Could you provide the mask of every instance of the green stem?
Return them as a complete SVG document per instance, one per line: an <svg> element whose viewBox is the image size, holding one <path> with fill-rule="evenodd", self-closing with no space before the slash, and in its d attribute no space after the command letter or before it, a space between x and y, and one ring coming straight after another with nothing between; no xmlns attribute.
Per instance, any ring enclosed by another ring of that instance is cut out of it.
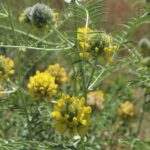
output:
<svg viewBox="0 0 150 150"><path fill-rule="evenodd" d="M73 65L74 80L74 91L76 97L77 95L77 78L76 74L77 76L76 72L74 64ZM75 34L75 40L76 38L75 45L75 50L78 49L77 44L77 34ZM75 31L77 31L77 24L76 20L74 23ZM77 18L76 15L77 13L76 8L74 14L75 12L75 21Z"/></svg>
<svg viewBox="0 0 150 150"><path fill-rule="evenodd" d="M145 111L146 101L146 93L144 96L144 102L143 103L141 112L138 124L137 131L136 135L138 136L139 135L141 131L142 125L144 118Z"/></svg>
<svg viewBox="0 0 150 150"><path fill-rule="evenodd" d="M0 18L7 18L9 16L6 14L0 13Z"/></svg>
<svg viewBox="0 0 150 150"><path fill-rule="evenodd" d="M93 67L89 80L87 85L87 89L89 89L89 87L92 81L96 68L97 62L97 57L95 60L95 64L91 66L93 66Z"/></svg>
<svg viewBox="0 0 150 150"><path fill-rule="evenodd" d="M29 115L27 109L28 111L27 107L23 94L22 90L22 86L21 71L21 63L20 56L20 52L18 49L16 52L16 66L18 74L18 82L19 86L17 87L19 87L17 91L19 99L20 99L24 108L28 124L29 134L31 140L32 137L32 130L30 124ZM9 3L7 3L8 5L8 18L10 22L12 30L12 31L14 38L15 42L13 43L15 43L17 38L14 27L12 19L10 7Z"/></svg>
<svg viewBox="0 0 150 150"><path fill-rule="evenodd" d="M60 36L60 38L71 46L74 46L74 44L69 41L64 35L57 30L57 27L56 29L53 25L51 28Z"/></svg>
<svg viewBox="0 0 150 150"><path fill-rule="evenodd" d="M74 79L73 85L74 89L74 93L76 97L77 95L77 83L76 72L74 64L72 65L73 67L73 69Z"/></svg>
<svg viewBox="0 0 150 150"><path fill-rule="evenodd" d="M84 6L80 5L78 1L76 0L75 3L76 1L76 5L77 5L85 11L86 15L86 17L85 28L88 28L89 24L89 12L88 11Z"/></svg>
<svg viewBox="0 0 150 150"><path fill-rule="evenodd" d="M88 88L88 90L90 90L94 88L97 83L100 83L97 81L99 81L101 77L105 70L106 69L102 67L102 70L100 74L99 75Z"/></svg>
<svg viewBox="0 0 150 150"><path fill-rule="evenodd" d="M144 103L141 111L141 113L139 121L136 135L138 136L139 135L141 130L144 117L145 112L144 109L145 105Z"/></svg>
<svg viewBox="0 0 150 150"><path fill-rule="evenodd" d="M32 39L35 40L40 41L38 40L42 40L40 38L36 37L36 36L31 34L27 34L27 33L18 29L14 29L15 32L25 36L27 36ZM59 44L60 43L54 43L43 40L40 42L47 45L51 45L55 46ZM12 30L12 28L8 26L2 25L0 25L0 28L7 30Z"/></svg>
<svg viewBox="0 0 150 150"><path fill-rule="evenodd" d="M47 51L56 51L69 50L72 48L71 46L59 48L50 48L36 47L25 46L13 45L2 45L4 44L0 45L0 47L1 47L5 48L3 47L8 48L12 48L25 49L37 50L42 51L40 50Z"/></svg>
<svg viewBox="0 0 150 150"><path fill-rule="evenodd" d="M83 93L85 100L86 102L87 100L87 94L86 81L84 69L83 65L84 61L82 60L80 64L80 66L82 77L82 85Z"/></svg>
<svg viewBox="0 0 150 150"><path fill-rule="evenodd" d="M87 89L88 89L90 85L93 78L93 76L95 72L95 67L94 67L91 73L89 81L87 85Z"/></svg>
<svg viewBox="0 0 150 150"><path fill-rule="evenodd" d="M85 74L84 70L85 72L84 67L84 60L83 58L80 64L80 68L82 76L82 87L83 93L85 100L86 102L87 100L87 94L86 79ZM78 1L76 0L75 1L76 5L80 7L85 11L86 15L85 29L86 28L88 28L89 22L89 13L87 9L80 5ZM76 10L75 14L75 16L77 12ZM76 40L77 42L77 38L76 36ZM77 25L76 26L77 28ZM76 44L77 46L77 43Z"/></svg>

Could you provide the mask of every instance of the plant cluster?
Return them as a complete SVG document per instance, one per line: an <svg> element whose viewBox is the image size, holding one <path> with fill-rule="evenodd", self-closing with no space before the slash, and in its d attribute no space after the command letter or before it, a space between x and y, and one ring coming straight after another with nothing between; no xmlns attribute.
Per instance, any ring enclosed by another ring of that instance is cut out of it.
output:
<svg viewBox="0 0 150 150"><path fill-rule="evenodd" d="M137 18L133 18L129 23L122 25L122 31L119 33L108 33L102 26L104 10L104 4L102 0L64 0L62 2L64 9L59 13L45 4L38 3L19 12L19 19L15 13L14 14L9 1L0 2L0 34L2 34L0 46L0 127L0 149L15 150L47 150L51 149L82 150L109 150L120 149L127 150L131 149L140 150L150 150L150 142L147 138L142 138L143 127L148 121L144 118L148 118L150 102L150 58L149 54L150 46L150 42L146 37L140 41L135 40L133 35L139 26L146 23L150 23L150 6L148 5L139 13Z"/></svg>

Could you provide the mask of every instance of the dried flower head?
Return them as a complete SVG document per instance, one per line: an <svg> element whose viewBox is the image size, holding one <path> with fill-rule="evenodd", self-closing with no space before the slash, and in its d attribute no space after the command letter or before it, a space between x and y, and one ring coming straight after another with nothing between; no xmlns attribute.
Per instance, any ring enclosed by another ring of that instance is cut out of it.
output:
<svg viewBox="0 0 150 150"><path fill-rule="evenodd" d="M129 101L127 101L123 102L120 106L120 107L118 111L119 116L123 118L130 118L134 116L135 114L135 107L133 103Z"/></svg>
<svg viewBox="0 0 150 150"><path fill-rule="evenodd" d="M51 25L49 24L53 23L53 10L51 9L47 6L43 4L38 3L36 4L32 7L32 9L30 13L31 18L31 22L34 26L38 28L42 28L46 26L47 25Z"/></svg>
<svg viewBox="0 0 150 150"><path fill-rule="evenodd" d="M13 60L12 60L9 58L2 55L0 55L0 79L8 79L10 75L13 75L15 73L14 68L14 64Z"/></svg>
<svg viewBox="0 0 150 150"><path fill-rule="evenodd" d="M37 71L36 73L37 74L31 77L30 78L29 82L27 86L28 86L29 93L34 97L40 99L47 99L49 100L56 94L57 90L57 84L55 82L55 77L51 76L49 73L45 72L41 72Z"/></svg>
<svg viewBox="0 0 150 150"><path fill-rule="evenodd" d="M99 108L97 109L102 110L104 107L104 93L100 90L101 91L97 91L88 93L87 98L87 103L89 106Z"/></svg>
<svg viewBox="0 0 150 150"><path fill-rule="evenodd" d="M32 27L39 28L49 28L50 25L54 23L54 22L58 20L59 13L58 15L58 13L54 13L53 10L46 5L44 4L36 3L38 4L36 4L31 7L29 7L20 15L19 20L22 23L30 23L34 26Z"/></svg>
<svg viewBox="0 0 150 150"><path fill-rule="evenodd" d="M91 107L89 106L85 106L85 99L83 98L77 99L77 98L66 95L63 95L61 99L58 100L55 104L55 109L51 114L52 118L55 120L54 125L54 126L58 132L59 131L62 135L63 134L67 131L72 139L77 133L81 135L84 135L87 131L89 127L90 123L90 119Z"/></svg>

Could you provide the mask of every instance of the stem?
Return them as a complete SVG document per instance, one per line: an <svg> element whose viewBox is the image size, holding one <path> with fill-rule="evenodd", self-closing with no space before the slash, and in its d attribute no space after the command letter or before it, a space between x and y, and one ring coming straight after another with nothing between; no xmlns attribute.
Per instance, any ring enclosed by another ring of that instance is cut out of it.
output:
<svg viewBox="0 0 150 150"><path fill-rule="evenodd" d="M74 85L73 83L74 87L74 91L76 97L77 95L77 79L76 72L74 64L73 63L73 67L74 79ZM76 38L75 43L75 48L79 49L78 48L78 47L77 43L78 45L77 40L77 34L75 34L75 40ZM74 23L75 31L77 31L77 22L75 21ZM76 8L74 14L75 12L75 20L77 20L77 15L76 17L77 12Z"/></svg>
<svg viewBox="0 0 150 150"><path fill-rule="evenodd" d="M97 57L95 60L95 67L94 65L90 76L90 77L89 81L87 85L87 89L89 89L89 87L93 78L96 68L97 62Z"/></svg>
<svg viewBox="0 0 150 150"><path fill-rule="evenodd" d="M17 87L19 87L17 91L19 99L21 100L23 106L25 111L26 117L28 124L29 134L31 140L32 137L32 130L30 124L29 115L27 109L28 111L26 104L23 94L22 90L22 86L21 71L21 65L20 56L20 52L18 49L16 52L16 66L18 74L18 82L19 86ZM8 18L10 22L12 30L12 31L14 38L15 42L13 43L15 43L17 38L14 27L11 14L10 7L9 3L7 3L8 5Z"/></svg>
<svg viewBox="0 0 150 150"><path fill-rule="evenodd" d="M74 46L74 44L69 41L64 35L57 30L58 29L54 27L54 26L50 27L59 35L61 39L68 43L70 46Z"/></svg>
<svg viewBox="0 0 150 150"><path fill-rule="evenodd" d="M6 14L0 13L0 18L7 18L9 16Z"/></svg>
<svg viewBox="0 0 150 150"><path fill-rule="evenodd" d="M80 64L80 68L82 73L82 83L83 93L85 100L86 102L87 100L87 93L86 80L84 69L83 65L84 66L83 64L84 62L83 58ZM81 6L77 0L75 0L76 5L80 6L85 12L86 13L86 17L85 28L88 28L89 22L89 13L87 9L85 7ZM76 15L76 12L75 13ZM77 42L77 39L76 40Z"/></svg>
<svg viewBox="0 0 150 150"><path fill-rule="evenodd" d="M145 111L144 112L145 103L144 103L142 108L140 117L139 121L136 135L138 136L139 135L141 130L144 117Z"/></svg>
<svg viewBox="0 0 150 150"><path fill-rule="evenodd" d="M102 70L100 74L99 75L89 87L88 90L91 90L95 85L101 77L105 70L106 69L102 67Z"/></svg>
<svg viewBox="0 0 150 150"><path fill-rule="evenodd" d="M80 5L78 1L77 0L75 1L77 5L81 7L85 12L86 13L86 17L85 28L88 28L89 22L89 13L87 9L81 5Z"/></svg>
<svg viewBox="0 0 150 150"><path fill-rule="evenodd" d="M94 67L91 74L89 81L87 85L87 89L88 89L92 80L93 76L95 72L95 67Z"/></svg>
<svg viewBox="0 0 150 150"><path fill-rule="evenodd" d="M73 67L73 69L74 79L73 85L74 89L74 93L76 97L77 95L77 83L76 72L74 64L72 65Z"/></svg>
<svg viewBox="0 0 150 150"><path fill-rule="evenodd" d="M45 40L52 32L53 31L49 31L47 34L34 43L34 45L36 45Z"/></svg>
<svg viewBox="0 0 150 150"><path fill-rule="evenodd" d="M25 32L21 30L17 29L14 28L14 30L15 32L28 37L34 40L38 40L37 41L41 40L41 38L37 38L39 37L32 35L34 34L28 34ZM57 43L47 42L49 41L42 40L41 43L48 45L55 45L53 46L59 45ZM0 25L0 28L7 30L11 30L12 28L8 26Z"/></svg>
<svg viewBox="0 0 150 150"><path fill-rule="evenodd" d="M36 47L26 46L12 45L0 45L0 47L5 48L3 47L8 48L14 48L27 49L38 50L51 51L56 51L69 50L72 48L71 46L59 48L48 48Z"/></svg>
<svg viewBox="0 0 150 150"><path fill-rule="evenodd" d="M82 82L83 94L84 96L86 102L87 100L87 94L86 81L85 74L83 66L83 61L84 63L83 59L80 64L80 68L82 73L81 72L82 76Z"/></svg>
<svg viewBox="0 0 150 150"><path fill-rule="evenodd" d="M139 135L141 131L142 125L144 118L145 111L146 101L146 93L144 96L144 101L142 107L141 114L139 119L138 128L137 126L137 131L136 135L138 136Z"/></svg>

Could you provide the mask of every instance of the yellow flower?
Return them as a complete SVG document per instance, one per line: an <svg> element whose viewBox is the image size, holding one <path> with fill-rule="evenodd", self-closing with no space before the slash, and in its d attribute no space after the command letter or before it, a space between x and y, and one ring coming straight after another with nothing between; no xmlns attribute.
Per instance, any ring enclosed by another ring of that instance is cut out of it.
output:
<svg viewBox="0 0 150 150"><path fill-rule="evenodd" d="M61 113L57 111L55 111L50 115L54 118L59 119L61 118Z"/></svg>
<svg viewBox="0 0 150 150"><path fill-rule="evenodd" d="M48 73L46 72L41 72L37 71L36 73L37 74L31 77L30 78L28 85L27 84L29 92L33 97L38 98L44 99L45 98L50 99L56 94L57 90L57 84L55 84L55 78Z"/></svg>
<svg viewBox="0 0 150 150"><path fill-rule="evenodd" d="M62 98L55 103L55 107L53 112L51 113L51 117L55 120L54 125L55 129L61 133L63 133L68 132L71 138L75 137L73 136L77 134L78 134L82 135L86 133L88 129L90 124L90 120L91 108L90 106L85 106L85 99L83 98L78 99L74 97L72 97L68 95L63 95Z"/></svg>
<svg viewBox="0 0 150 150"><path fill-rule="evenodd" d="M93 37L95 35L92 34L93 30L87 27L88 28L85 27L81 27L83 28L78 28L77 31L77 38L78 44L81 49L82 53L81 51L80 56L82 58L89 58L90 55L88 51L90 49L91 45L91 41L90 41Z"/></svg>
<svg viewBox="0 0 150 150"><path fill-rule="evenodd" d="M105 33L101 33L100 35L100 39L98 42L97 40L94 47L95 47L94 49L96 53L97 54L101 53L101 54L103 53L104 54L104 58L111 64L114 62L112 58L113 54L116 52L117 48L117 47L118 46L114 45L113 40L113 38L109 35Z"/></svg>
<svg viewBox="0 0 150 150"><path fill-rule="evenodd" d="M133 117L135 114L135 108L134 104L128 101L125 101L125 102L121 104L119 109L118 112L119 116L124 118Z"/></svg>
<svg viewBox="0 0 150 150"><path fill-rule="evenodd" d="M13 60L10 59L10 58L0 55L0 79L8 79L9 77L9 75L13 75L15 71L14 71L13 67L14 69L14 64Z"/></svg>
<svg viewBox="0 0 150 150"><path fill-rule="evenodd" d="M89 58L90 57L90 53L86 52L81 53L79 54L81 58Z"/></svg>
<svg viewBox="0 0 150 150"><path fill-rule="evenodd" d="M99 90L101 91L91 92L89 92L87 96L87 103L89 106L99 108L97 109L102 110L104 107L104 95L103 91Z"/></svg>
<svg viewBox="0 0 150 150"><path fill-rule="evenodd" d="M84 50L88 50L90 48L90 44L89 44L85 42L79 42L79 44L83 51Z"/></svg>
<svg viewBox="0 0 150 150"><path fill-rule="evenodd" d="M3 97L4 88L1 84L0 86L0 99L4 98Z"/></svg>
<svg viewBox="0 0 150 150"><path fill-rule="evenodd" d="M60 16L61 15L57 12L55 12L54 11L53 16L56 21L59 20Z"/></svg>
<svg viewBox="0 0 150 150"><path fill-rule="evenodd" d="M83 27L82 28L78 28L77 31L77 40L81 42L89 42L93 36L92 34L93 30L89 28Z"/></svg>
<svg viewBox="0 0 150 150"><path fill-rule="evenodd" d="M64 68L62 66L61 68L59 64L53 64L55 65L50 65L46 70L46 72L50 73L51 75L55 77L55 82L60 85L61 85L67 82L68 78L67 74Z"/></svg>

